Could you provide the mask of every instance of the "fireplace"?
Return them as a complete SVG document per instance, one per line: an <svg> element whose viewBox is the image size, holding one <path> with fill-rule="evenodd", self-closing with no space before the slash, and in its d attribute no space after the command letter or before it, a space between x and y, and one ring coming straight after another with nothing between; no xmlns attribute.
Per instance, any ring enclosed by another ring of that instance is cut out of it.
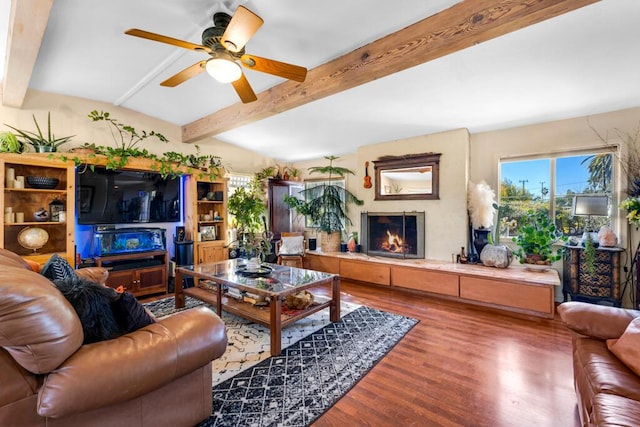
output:
<svg viewBox="0 0 640 427"><path fill-rule="evenodd" d="M409 259L423 259L425 255L425 212L361 212L361 242L363 251L370 255Z"/></svg>

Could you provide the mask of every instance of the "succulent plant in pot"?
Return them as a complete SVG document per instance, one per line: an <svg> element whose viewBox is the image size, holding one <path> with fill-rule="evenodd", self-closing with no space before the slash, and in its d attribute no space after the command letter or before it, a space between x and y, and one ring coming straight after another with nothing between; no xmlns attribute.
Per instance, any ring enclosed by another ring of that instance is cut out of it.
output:
<svg viewBox="0 0 640 427"><path fill-rule="evenodd" d="M566 241L566 238L562 236L557 230L555 225L545 210L529 210L526 216L523 217L517 235L512 240L518 245L518 249L513 254L519 259L522 264L549 265L553 262L558 260L562 257L561 253L553 248L553 244Z"/></svg>
<svg viewBox="0 0 640 427"><path fill-rule="evenodd" d="M43 133L34 113L33 118L37 132L21 130L9 125L5 125L14 130L18 135L18 139L25 144L28 144L32 146L35 152L56 152L59 146L70 141L73 136L69 136L56 138L51 129L51 116L49 111L47 119L47 130L46 135Z"/></svg>

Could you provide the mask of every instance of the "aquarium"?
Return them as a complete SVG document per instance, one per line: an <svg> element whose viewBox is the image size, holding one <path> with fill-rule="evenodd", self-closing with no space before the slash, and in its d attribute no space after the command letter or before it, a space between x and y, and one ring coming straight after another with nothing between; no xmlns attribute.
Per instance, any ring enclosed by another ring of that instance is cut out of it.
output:
<svg viewBox="0 0 640 427"><path fill-rule="evenodd" d="M95 228L91 251L93 256L103 257L107 256L150 251L166 250L166 230L162 228L135 228L105 229Z"/></svg>

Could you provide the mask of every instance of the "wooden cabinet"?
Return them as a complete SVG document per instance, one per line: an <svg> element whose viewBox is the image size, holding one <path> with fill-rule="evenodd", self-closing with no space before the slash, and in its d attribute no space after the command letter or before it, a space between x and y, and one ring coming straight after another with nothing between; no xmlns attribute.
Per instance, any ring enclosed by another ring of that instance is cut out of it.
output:
<svg viewBox="0 0 640 427"><path fill-rule="evenodd" d="M154 251L95 258L96 266L108 268L109 272L109 276L106 282L107 286L115 288L123 286L126 291L130 292L136 296L140 296L158 293L165 293L167 289L168 256L166 251Z"/></svg>
<svg viewBox="0 0 640 427"><path fill-rule="evenodd" d="M506 269L490 268L478 265L449 263L440 261L418 260L398 260L389 258L373 257L362 254L338 253L327 253L308 251L304 259L305 268L339 274L341 278L372 284L403 288L461 301L472 304L528 315L553 318L555 313L554 296L556 287L560 286L560 279L555 269L544 272L532 272L520 267L511 267Z"/></svg>
<svg viewBox="0 0 640 427"><path fill-rule="evenodd" d="M194 240L194 263L204 263L220 261L228 259L227 240L227 179L209 180L200 180L196 175L192 175L187 178L185 212L185 226L187 233L187 239Z"/></svg>
<svg viewBox="0 0 640 427"><path fill-rule="evenodd" d="M269 231L274 234L273 239L278 241L282 232L299 232L304 231L304 218L298 215L284 203L284 196L293 196L300 197L299 192L305 188L301 182L289 181L274 179L268 179L268 200L269 222Z"/></svg>
<svg viewBox="0 0 640 427"><path fill-rule="evenodd" d="M75 265L74 218L75 206L75 168L72 163L67 164L58 160L48 158L48 154L15 154L5 153L0 155L0 184L3 190L2 200L0 200L0 209L3 213L0 231L0 246L43 265L54 252L65 258L71 265ZM62 202L63 209L68 216L61 221L36 221L33 214L42 207L49 212L49 205L56 199ZM48 239L44 246L36 250L23 247L19 242L19 237L29 234L28 229L40 229L46 232ZM43 177L57 179L57 184L52 188L35 187L27 182L27 177ZM24 185L15 185L15 179L24 180Z"/></svg>
<svg viewBox="0 0 640 427"><path fill-rule="evenodd" d="M578 301L598 303L620 307L621 303L620 274L620 254L623 250L619 248L596 248L595 259L593 269L588 268L584 246L565 246L563 270L563 291L565 302L570 295L571 300Z"/></svg>
<svg viewBox="0 0 640 427"><path fill-rule="evenodd" d="M195 259L195 263L210 263L224 260L228 258L228 252L226 247L220 245L220 244L216 242L212 244L201 243L197 245L197 251Z"/></svg>

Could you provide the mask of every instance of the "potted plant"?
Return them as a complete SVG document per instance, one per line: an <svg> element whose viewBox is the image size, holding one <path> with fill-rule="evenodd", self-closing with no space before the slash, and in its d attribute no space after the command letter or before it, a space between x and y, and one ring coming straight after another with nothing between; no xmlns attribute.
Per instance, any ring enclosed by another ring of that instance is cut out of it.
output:
<svg viewBox="0 0 640 427"><path fill-rule="evenodd" d="M69 136L56 138L51 129L51 124L50 113L49 111L47 122L47 132L45 136L42 131L36 119L35 114L32 116L38 133L34 132L21 130L9 125L5 125L17 132L20 138L24 144L28 144L33 147L35 152L56 152L58 147L63 144L68 142L74 136Z"/></svg>
<svg viewBox="0 0 640 427"><path fill-rule="evenodd" d="M308 216L314 226L321 231L321 247L324 252L336 252L340 250L341 235L346 226L351 224L347 211L348 204L361 205L365 203L348 190L340 185L332 183L332 180L338 177L343 177L347 174L354 174L354 172L344 167L335 166L333 162L339 157L331 156L325 156L330 164L323 166L309 167L310 173L320 173L328 175L328 179L319 185L306 188L299 193L302 198L290 197L285 197L285 203L299 214Z"/></svg>
<svg viewBox="0 0 640 427"><path fill-rule="evenodd" d="M511 240L518 245L518 249L514 253L521 263L529 266L533 265L548 266L553 262L561 259L562 255L556 250L554 250L553 245L562 241L566 241L565 237L561 236L557 230L555 225L545 210L539 210L537 211L529 210L523 218L516 236Z"/></svg>
<svg viewBox="0 0 640 427"><path fill-rule="evenodd" d="M233 215L237 229L238 239L237 244L242 254L249 258L258 257L264 260L265 256L271 252L271 243L264 226L265 221L263 215L266 209L266 205L260 196L260 182L254 177L248 189L239 186L229 198L227 207L229 214Z"/></svg>
<svg viewBox="0 0 640 427"><path fill-rule="evenodd" d="M14 133L7 131L3 132L0 132L0 152L9 153L23 153L26 147L25 147L24 143L19 140Z"/></svg>

